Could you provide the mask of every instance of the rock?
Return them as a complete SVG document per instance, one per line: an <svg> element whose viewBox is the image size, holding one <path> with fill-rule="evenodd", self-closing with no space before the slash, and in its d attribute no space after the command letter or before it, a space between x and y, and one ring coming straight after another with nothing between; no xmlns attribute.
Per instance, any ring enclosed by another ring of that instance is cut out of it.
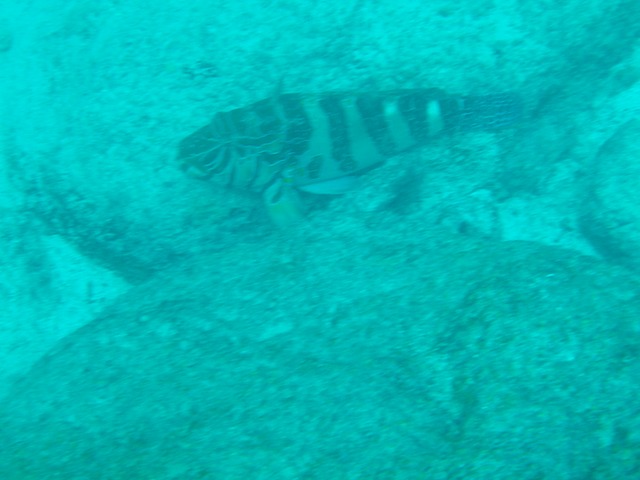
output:
<svg viewBox="0 0 640 480"><path fill-rule="evenodd" d="M601 148L595 161L587 193L587 198L582 211L581 226L584 234L604 257L633 269L640 269L640 141L640 119L633 119L622 125Z"/></svg>
<svg viewBox="0 0 640 480"><path fill-rule="evenodd" d="M638 282L621 270L566 251L522 242L484 243L434 233L427 239L390 242L384 233L361 240L349 237L293 242L254 251L244 248L204 257L137 287L92 323L65 339L18 384L0 407L0 476L3 480L50 479L110 479L385 478L394 479L637 478L640 422L634 398L640 398L638 354L640 347ZM327 252L333 252L333 262L326 264Z"/></svg>

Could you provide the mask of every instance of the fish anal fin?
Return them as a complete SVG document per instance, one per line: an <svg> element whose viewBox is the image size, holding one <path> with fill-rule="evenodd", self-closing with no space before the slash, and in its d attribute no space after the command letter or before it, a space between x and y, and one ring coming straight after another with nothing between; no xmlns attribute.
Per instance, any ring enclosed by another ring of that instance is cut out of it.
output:
<svg viewBox="0 0 640 480"><path fill-rule="evenodd" d="M360 178L356 176L346 176L313 183L297 187L303 191L309 193L327 195L340 195L353 190L358 186Z"/></svg>
<svg viewBox="0 0 640 480"><path fill-rule="evenodd" d="M268 214L271 219L278 227L285 228L301 221L304 217L304 206L295 188L291 184L283 182L282 178L273 183L264 191L263 196L264 203Z"/></svg>

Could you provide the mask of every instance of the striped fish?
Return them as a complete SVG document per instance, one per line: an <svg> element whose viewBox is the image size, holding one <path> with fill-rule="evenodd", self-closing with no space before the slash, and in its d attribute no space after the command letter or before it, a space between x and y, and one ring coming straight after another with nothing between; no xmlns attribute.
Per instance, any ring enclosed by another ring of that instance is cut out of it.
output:
<svg viewBox="0 0 640 480"><path fill-rule="evenodd" d="M521 104L519 97L509 93L480 96L451 95L437 89L414 89L374 93L281 94L238 109L217 113L211 122L180 141L178 158L184 169L202 178L213 179L224 184L262 193L270 217L279 225L287 225L300 218L303 210L297 191L325 194L340 194L353 187L356 176L397 154L426 144L434 137L441 134L498 128L512 124L520 116Z"/></svg>

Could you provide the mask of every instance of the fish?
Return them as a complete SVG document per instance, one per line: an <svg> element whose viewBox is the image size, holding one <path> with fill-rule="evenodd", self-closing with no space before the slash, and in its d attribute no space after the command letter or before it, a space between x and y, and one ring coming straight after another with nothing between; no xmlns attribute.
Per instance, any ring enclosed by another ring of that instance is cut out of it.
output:
<svg viewBox="0 0 640 480"><path fill-rule="evenodd" d="M521 118L523 101L518 94L509 92L480 95L465 95L449 94L437 88L425 88L375 92L331 92L315 94L287 93L277 94L244 107L216 113L210 122L182 139L179 144L177 158L182 170L200 178L261 194L269 216L277 226L287 227L303 218L305 209L299 192L338 195L353 189L361 175L392 157L415 148L425 146L437 136L481 130L493 130L513 125Z"/></svg>

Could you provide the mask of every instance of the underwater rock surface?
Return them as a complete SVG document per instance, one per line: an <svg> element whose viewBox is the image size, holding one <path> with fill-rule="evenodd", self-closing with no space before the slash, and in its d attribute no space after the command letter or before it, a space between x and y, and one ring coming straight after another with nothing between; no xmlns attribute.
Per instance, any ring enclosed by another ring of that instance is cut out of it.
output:
<svg viewBox="0 0 640 480"><path fill-rule="evenodd" d="M484 243L434 232L428 240L400 242L391 246L384 234L363 240L333 237L309 246L285 241L273 251L241 250L203 257L132 290L107 312L60 343L15 388L0 407L0 479L201 479L294 478L298 479L417 478L531 479L550 478L632 479L637 477L640 417L633 398L640 398L640 304L638 283L622 271L564 250L522 242ZM228 275L239 257L247 267L244 275ZM329 250L336 252L330 269L322 261Z"/></svg>
<svg viewBox="0 0 640 480"><path fill-rule="evenodd" d="M606 258L636 270L640 270L640 189L638 189L640 146L638 142L640 135L640 117L624 123L601 148L595 160L591 182L588 192L588 200L585 204L582 221L582 230L592 243Z"/></svg>

